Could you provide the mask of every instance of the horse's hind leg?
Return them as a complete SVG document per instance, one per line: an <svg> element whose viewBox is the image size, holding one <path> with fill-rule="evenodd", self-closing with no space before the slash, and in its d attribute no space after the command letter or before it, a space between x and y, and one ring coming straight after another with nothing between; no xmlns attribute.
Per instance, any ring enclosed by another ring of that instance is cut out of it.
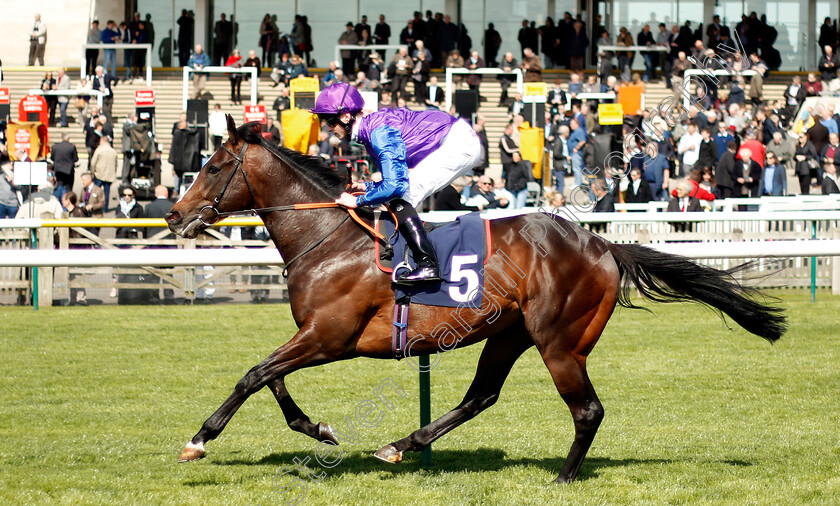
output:
<svg viewBox="0 0 840 506"><path fill-rule="evenodd" d="M559 483L567 483L574 480L589 449L604 415L604 410L588 377L586 370L586 357L594 346L604 329L615 307L615 297L606 295L589 311L577 311L572 308L561 317L561 321L572 321L559 333L550 329L533 330L531 334L550 373L557 389L571 411L575 428L575 438L560 473L555 481ZM526 325L529 320L526 314Z"/></svg>
<svg viewBox="0 0 840 506"><path fill-rule="evenodd" d="M284 378L279 378L268 383L268 385L275 397L283 413L289 427L293 430L300 432L313 438L319 441L329 441L338 445L338 442L330 426L322 422L315 424L310 419L296 404L286 389Z"/></svg>
<svg viewBox="0 0 840 506"><path fill-rule="evenodd" d="M400 462L404 451L420 451L445 434L491 406L497 401L502 387L514 363L533 343L525 330L520 324L513 328L489 338L481 354L474 379L464 398L458 406L435 421L415 431L405 438L385 446L376 452L375 456L384 461L393 463Z"/></svg>
<svg viewBox="0 0 840 506"><path fill-rule="evenodd" d="M546 364L562 397L567 404L573 416L575 431L575 438L560 473L554 482L567 483L574 480L591 445L604 415L604 410L587 375L585 367L585 358L573 357L570 353L562 356L543 357Z"/></svg>

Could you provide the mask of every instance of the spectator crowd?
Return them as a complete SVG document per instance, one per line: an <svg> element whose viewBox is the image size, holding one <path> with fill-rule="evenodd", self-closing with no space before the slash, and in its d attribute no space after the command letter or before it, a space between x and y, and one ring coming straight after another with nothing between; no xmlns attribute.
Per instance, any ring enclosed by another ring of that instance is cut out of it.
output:
<svg viewBox="0 0 840 506"><path fill-rule="evenodd" d="M699 209L690 199L707 202L721 198L837 192L836 164L840 163L840 112L830 101L794 114L807 97L840 93L837 27L827 17L818 37L823 53L816 70L803 79L793 75L780 101L765 100L763 83L782 63L773 43L777 34L764 17L752 12L731 29L716 16L710 25L644 25L635 35L622 26L614 40L597 15L590 30L581 16L567 13L556 23L549 17L542 26L525 19L517 37L521 52L498 54L503 41L491 22L483 34L483 54L474 47L466 28L442 13L414 12L403 28L392 30L383 14L372 26L365 15L356 23L348 21L335 42L354 48L342 48L339 61L330 62L319 80L322 88L339 81L351 83L361 91L377 93L381 107L443 108L444 91L431 68L502 69L496 77L502 89L499 105L508 109L509 122L498 142L503 174L495 180L486 175L490 144L482 115L467 117L483 142L482 164L438 199L437 208L521 207L540 203L535 193L549 202L562 202L576 187L584 187L598 210L613 210L609 204L669 201L681 211ZM267 66L272 85L281 89L271 108L277 114L264 129L274 143L281 143L280 114L290 108L289 80L310 75L312 35L306 16L296 16L289 32L279 30L276 16L266 14L259 28L258 50L248 50L247 58L237 49L238 27L233 15L221 14L213 26L209 55L194 39L194 14L185 8L178 20L178 63L192 67L194 98L202 97L208 75L199 71L205 66L256 67L258 74ZM111 183L130 184L128 164L119 169L112 114L113 86L141 75L145 61L144 50L124 50L125 75L117 76L118 49L104 49L104 65L96 65L100 48L86 49L88 78L79 82L77 90L94 89L106 94L101 110L86 97L47 96L50 125L68 126L68 104L73 103L84 131L90 181L105 196L102 211L107 211ZM150 14L135 13L129 22L106 21L103 30L95 20L88 31L88 43L154 44L155 34ZM520 95L510 92L518 68L526 81L543 81L542 70L556 68L570 69L568 81L558 78L547 92L545 119L530 117ZM532 162L524 158L520 129L528 123L544 125L544 147L552 168L550 189L534 189ZM365 176L364 153L323 130L309 151L333 165L350 164ZM66 138L53 145L54 194L59 202L71 190L78 157ZM644 110L633 102L658 75L673 92L672 105L687 99L689 105L676 116L660 109ZM624 107L624 125L610 127L600 125L597 99L587 94L613 94ZM30 64L42 59L47 27L36 14L31 35ZM40 86L43 91L72 89L69 77L62 70L46 72ZM455 76L454 88L473 90L480 103L481 73ZM7 177L0 181L0 202L6 215L12 215L11 180ZM230 73L231 103L240 104L243 73ZM210 126L215 147L225 133L219 105ZM685 78L686 70L734 70L726 75ZM75 207L90 214L92 190L78 197ZM364 47L398 42L401 46L390 59L383 50ZM614 46L660 46L660 51L614 50ZM644 60L644 74L630 72L636 55ZM129 153L125 130L120 152ZM587 59L596 72L584 75ZM605 156L617 152L623 156L605 162ZM122 126L136 124L136 118L128 117ZM186 129L177 122L172 132Z"/></svg>

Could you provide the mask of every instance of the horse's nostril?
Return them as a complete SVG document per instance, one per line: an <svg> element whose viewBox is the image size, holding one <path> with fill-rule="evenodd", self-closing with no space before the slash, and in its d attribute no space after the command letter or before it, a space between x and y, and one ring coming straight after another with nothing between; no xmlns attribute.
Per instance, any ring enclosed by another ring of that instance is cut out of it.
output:
<svg viewBox="0 0 840 506"><path fill-rule="evenodd" d="M178 225L182 220L181 214L176 211L171 211L165 215L165 219L169 225Z"/></svg>

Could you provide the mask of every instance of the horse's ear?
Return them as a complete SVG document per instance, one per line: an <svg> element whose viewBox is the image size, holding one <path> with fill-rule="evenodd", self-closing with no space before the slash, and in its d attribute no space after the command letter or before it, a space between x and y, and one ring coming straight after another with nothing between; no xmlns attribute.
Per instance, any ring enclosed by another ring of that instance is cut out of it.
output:
<svg viewBox="0 0 840 506"><path fill-rule="evenodd" d="M229 136L231 141L234 145L238 143L239 137L235 123L233 118L230 114L226 114L226 118Z"/></svg>

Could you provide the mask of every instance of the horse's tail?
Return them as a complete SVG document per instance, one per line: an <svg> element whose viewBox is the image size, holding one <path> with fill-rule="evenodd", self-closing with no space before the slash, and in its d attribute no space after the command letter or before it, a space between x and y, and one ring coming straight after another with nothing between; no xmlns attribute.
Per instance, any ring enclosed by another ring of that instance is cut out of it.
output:
<svg viewBox="0 0 840 506"><path fill-rule="evenodd" d="M639 308L630 301L630 280L645 298L660 302L692 301L702 303L728 315L747 331L773 342L783 335L787 327L782 308L765 304L756 300L762 293L757 289L744 286L735 279L734 274L750 267L749 263L724 271L700 265L684 257L665 253L638 244L607 244L620 269L622 286L619 293L619 305L630 308Z"/></svg>

